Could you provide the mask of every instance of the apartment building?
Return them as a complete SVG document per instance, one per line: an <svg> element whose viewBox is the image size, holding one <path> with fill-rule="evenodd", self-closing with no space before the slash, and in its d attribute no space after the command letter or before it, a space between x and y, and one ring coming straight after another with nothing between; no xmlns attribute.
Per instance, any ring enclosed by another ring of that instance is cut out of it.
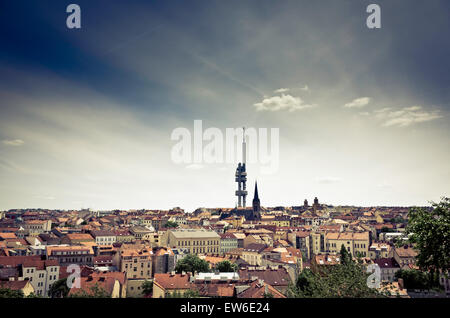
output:
<svg viewBox="0 0 450 318"><path fill-rule="evenodd" d="M126 272L128 279L150 279L152 276L152 250L146 247L142 248L127 247L119 250L114 257L113 260L114 265L118 268L120 272Z"/></svg>
<svg viewBox="0 0 450 318"><path fill-rule="evenodd" d="M190 276L189 274L181 274L169 273L165 274L161 273L162 274L155 274L153 285L153 298L165 298L168 294L172 295L175 293L182 295L187 291L191 289Z"/></svg>
<svg viewBox="0 0 450 318"><path fill-rule="evenodd" d="M17 280L19 281L28 280L32 286L36 295L44 297L48 296L48 292L52 284L59 279L60 266L56 260L41 260L39 256L0 256L0 264L4 267L17 268L17 277L10 277L9 280Z"/></svg>
<svg viewBox="0 0 450 318"><path fill-rule="evenodd" d="M153 275L157 273L166 273L171 272L175 269L176 263L176 258L175 253L171 250L173 249L162 247L158 247L160 248L154 248L153 251L152 263L153 271Z"/></svg>
<svg viewBox="0 0 450 318"><path fill-rule="evenodd" d="M242 250L241 258L249 264L255 266L260 266L262 265L263 257L263 253L262 253L266 247L264 244L251 244Z"/></svg>
<svg viewBox="0 0 450 318"><path fill-rule="evenodd" d="M29 220L24 222L23 226L25 233L31 236L36 236L43 233L47 233L51 231L52 220Z"/></svg>
<svg viewBox="0 0 450 318"><path fill-rule="evenodd" d="M82 265L93 266L94 262L94 252L92 247L86 246L47 246L47 259L52 260L57 260L60 266L68 266L72 264Z"/></svg>
<svg viewBox="0 0 450 318"><path fill-rule="evenodd" d="M62 238L61 241L62 244L77 245L83 243L90 242L94 242L94 239L90 234L86 233L69 233Z"/></svg>
<svg viewBox="0 0 450 318"><path fill-rule="evenodd" d="M391 250L391 246L390 245L386 243L381 243L375 242L373 243L372 243L369 249L369 257L374 260L382 258L388 258L390 254Z"/></svg>
<svg viewBox="0 0 450 318"><path fill-rule="evenodd" d="M325 247L327 253L339 253L342 245L346 248L349 253L354 257L359 257L357 256L365 257L369 257L369 247L370 241L369 236L369 232L330 232L325 235Z"/></svg>
<svg viewBox="0 0 450 318"><path fill-rule="evenodd" d="M233 249L238 248L238 240L236 236L232 233L223 233L225 234L220 234L220 253L223 254Z"/></svg>
<svg viewBox="0 0 450 318"><path fill-rule="evenodd" d="M311 258L311 256L310 231L293 231L289 233L288 234L288 241L292 244L294 248L299 249L306 258L309 259Z"/></svg>
<svg viewBox="0 0 450 318"><path fill-rule="evenodd" d="M116 241L116 235L115 233L111 231L98 230L94 230L90 232L92 236L95 240L95 243L100 246L101 245L111 245L115 243Z"/></svg>
<svg viewBox="0 0 450 318"><path fill-rule="evenodd" d="M399 264L397 262L394 258L380 258L375 260L374 259L374 263L378 265L380 267L381 275L381 281L384 282L393 282L395 278L395 274L400 268Z"/></svg>
<svg viewBox="0 0 450 318"><path fill-rule="evenodd" d="M411 247L406 245L402 247L394 247L393 254L395 261L399 264L402 269L410 269L411 266L414 266L416 261L415 258L417 255L417 251L416 251Z"/></svg>
<svg viewBox="0 0 450 318"><path fill-rule="evenodd" d="M198 254L201 253L214 253L218 254L220 251L220 236L216 232L208 230L200 229L178 229L174 230L168 230L167 233L168 242L168 246L174 248L185 248L189 249L190 253Z"/></svg>

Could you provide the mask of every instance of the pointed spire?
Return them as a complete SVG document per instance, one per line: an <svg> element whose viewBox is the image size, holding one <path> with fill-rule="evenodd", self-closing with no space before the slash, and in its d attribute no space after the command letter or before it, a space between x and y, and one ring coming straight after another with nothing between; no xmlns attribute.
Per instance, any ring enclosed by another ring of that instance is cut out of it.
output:
<svg viewBox="0 0 450 318"><path fill-rule="evenodd" d="M258 194L257 181L255 181L255 186L254 199L259 199Z"/></svg>

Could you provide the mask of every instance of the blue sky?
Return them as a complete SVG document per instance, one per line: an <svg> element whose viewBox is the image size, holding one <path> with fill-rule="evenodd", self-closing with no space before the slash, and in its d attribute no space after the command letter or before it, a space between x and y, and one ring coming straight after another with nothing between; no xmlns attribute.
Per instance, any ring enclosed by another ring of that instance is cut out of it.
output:
<svg viewBox="0 0 450 318"><path fill-rule="evenodd" d="M366 27L366 6L374 1L248 1L6 1L0 3L0 112L0 209L27 207L72 208L168 208L179 205L189 210L199 207L234 206L234 165L176 165L171 160L171 133L177 126L192 129L194 120L201 119L205 127L258 127L280 129L280 168L276 174L262 175L257 166L249 166L249 188L257 178L262 205L296 205L317 195L322 201L334 204L389 205L408 205L423 204L449 194L450 184L449 117L450 103L450 25L448 1L430 1L419 3L408 1L376 1L382 8L382 29L371 30ZM66 28L66 6L74 2L81 6L82 29L72 30ZM292 111L270 107L294 101L304 106ZM262 110L255 106L265 100L267 108Z"/></svg>

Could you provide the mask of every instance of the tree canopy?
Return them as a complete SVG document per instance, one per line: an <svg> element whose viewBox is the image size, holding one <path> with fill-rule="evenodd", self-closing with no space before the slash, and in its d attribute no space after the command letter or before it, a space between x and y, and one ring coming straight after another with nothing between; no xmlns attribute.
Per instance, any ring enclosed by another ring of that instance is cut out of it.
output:
<svg viewBox="0 0 450 318"><path fill-rule="evenodd" d="M178 223L171 221L167 221L164 226L166 228L177 228L179 226Z"/></svg>
<svg viewBox="0 0 450 318"><path fill-rule="evenodd" d="M153 283L151 281L145 280L142 284L141 289L142 287L142 291L145 296L152 294L153 290Z"/></svg>
<svg viewBox="0 0 450 318"><path fill-rule="evenodd" d="M346 249L342 245L340 258L341 260L340 264L323 267L318 274L308 269L303 270L298 277L295 284L290 286L288 290L288 296L296 298L370 298L383 296L378 290L368 287L367 280L369 274L365 273L364 267L353 260L351 256Z"/></svg>
<svg viewBox="0 0 450 318"><path fill-rule="evenodd" d="M24 298L24 294L23 294L22 290L14 290L7 288L0 288L0 298Z"/></svg>
<svg viewBox="0 0 450 318"><path fill-rule="evenodd" d="M204 260L200 259L197 255L193 254L189 254L177 262L175 269L176 272L179 273L185 272L189 272L193 274L196 272L208 272L210 271L209 267L209 263Z"/></svg>
<svg viewBox="0 0 450 318"><path fill-rule="evenodd" d="M412 208L409 212L409 217L408 224L406 228L406 232L409 236L409 240L414 246L414 248L418 250L418 254L416 258L417 265L423 270L448 272L450 268L450 198L442 198L441 203L432 203L432 209L420 208Z"/></svg>
<svg viewBox="0 0 450 318"><path fill-rule="evenodd" d="M219 271L220 272L236 272L238 268L238 266L234 263L231 262L227 260L225 260L216 264L215 269Z"/></svg>

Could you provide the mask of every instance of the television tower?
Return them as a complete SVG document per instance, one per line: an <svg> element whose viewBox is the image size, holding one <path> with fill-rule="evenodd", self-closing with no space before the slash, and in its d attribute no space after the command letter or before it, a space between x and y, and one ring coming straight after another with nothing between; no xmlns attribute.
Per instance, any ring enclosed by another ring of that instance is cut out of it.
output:
<svg viewBox="0 0 450 318"><path fill-rule="evenodd" d="M246 169L246 148L245 131L245 127L243 127L243 132L242 155L242 163L238 163L238 167L237 167L235 176L235 180L238 184L238 189L235 193L235 194L238 198L238 207L246 207L246 198L247 194L246 187L247 176Z"/></svg>

